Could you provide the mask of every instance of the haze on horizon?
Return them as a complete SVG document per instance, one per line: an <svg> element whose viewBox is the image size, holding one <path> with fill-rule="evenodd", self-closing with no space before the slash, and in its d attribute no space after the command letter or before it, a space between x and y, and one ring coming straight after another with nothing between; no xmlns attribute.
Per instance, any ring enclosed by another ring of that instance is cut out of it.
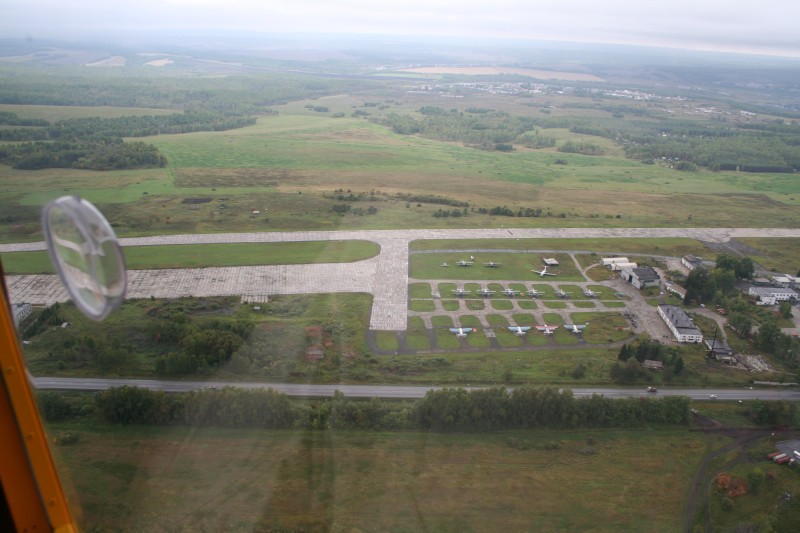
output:
<svg viewBox="0 0 800 533"><path fill-rule="evenodd" d="M708 51L800 57L795 21L800 20L800 4L776 0L754 3L741 0L677 0L655 4L631 0L563 0L559 2L534 0L384 0L379 4L371 0L225 0L146 0L110 3L105 0L6 0L0 7L0 35L7 38L60 39L80 40L98 38L122 40L145 37L149 34L171 32L178 34L207 31L262 33L277 36L295 33L309 34L460 37L474 39L510 39L634 45Z"/></svg>

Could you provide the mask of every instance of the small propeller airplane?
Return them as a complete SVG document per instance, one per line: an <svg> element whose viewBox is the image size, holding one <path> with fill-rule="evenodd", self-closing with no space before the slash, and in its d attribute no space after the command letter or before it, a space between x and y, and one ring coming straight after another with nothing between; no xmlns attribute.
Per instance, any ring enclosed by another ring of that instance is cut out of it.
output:
<svg viewBox="0 0 800 533"><path fill-rule="evenodd" d="M532 288L526 292L527 295L535 298L540 296L544 294L543 292L538 291L534 288Z"/></svg>
<svg viewBox="0 0 800 533"><path fill-rule="evenodd" d="M502 291L504 295L512 297L512 296L516 296L520 294L520 291L509 288L507 288Z"/></svg>
<svg viewBox="0 0 800 533"><path fill-rule="evenodd" d="M594 298L598 296L598 293L588 288L586 288L582 290L583 295L588 297L590 298Z"/></svg>
<svg viewBox="0 0 800 533"><path fill-rule="evenodd" d="M439 266L444 267L449 267L450 265L448 263L444 262Z"/></svg>
<svg viewBox="0 0 800 533"><path fill-rule="evenodd" d="M537 330L542 332L546 335L552 335L556 329L560 326L550 326L545 323L544 325L539 325L535 326Z"/></svg>
<svg viewBox="0 0 800 533"><path fill-rule="evenodd" d="M572 324L564 324L564 329L573 333L578 334L582 333L583 331L587 326L587 324L582 325Z"/></svg>
<svg viewBox="0 0 800 533"><path fill-rule="evenodd" d="M561 290L560 288L555 290L555 294L561 298L569 298L569 293L568 293L562 289Z"/></svg>
<svg viewBox="0 0 800 533"><path fill-rule="evenodd" d="M483 288L478 291L480 295L484 297L489 297L496 292L487 288Z"/></svg>
<svg viewBox="0 0 800 533"><path fill-rule="evenodd" d="M516 335L519 336L525 336L527 333L531 328L530 326L508 326L508 329Z"/></svg>
<svg viewBox="0 0 800 533"><path fill-rule="evenodd" d="M466 290L462 288L458 288L452 291L458 297L467 295L471 293L471 291Z"/></svg>
<svg viewBox="0 0 800 533"><path fill-rule="evenodd" d="M484 263L484 266L491 268L496 268L502 265L500 264L502 263L497 263L492 261L488 261L490 262Z"/></svg>
<svg viewBox="0 0 800 533"><path fill-rule="evenodd" d="M555 276L558 274L548 272L548 266L544 266L542 270L540 272L534 269L530 271L536 273L541 277L546 276L544 275Z"/></svg>
<svg viewBox="0 0 800 533"><path fill-rule="evenodd" d="M449 328L450 332L455 333L457 338L462 338L467 337L467 334L471 332L475 331L474 328L465 328L460 327L456 328Z"/></svg>
<svg viewBox="0 0 800 533"><path fill-rule="evenodd" d="M473 263L473 261L460 260L455 264L458 266L464 267L468 267L472 265Z"/></svg>

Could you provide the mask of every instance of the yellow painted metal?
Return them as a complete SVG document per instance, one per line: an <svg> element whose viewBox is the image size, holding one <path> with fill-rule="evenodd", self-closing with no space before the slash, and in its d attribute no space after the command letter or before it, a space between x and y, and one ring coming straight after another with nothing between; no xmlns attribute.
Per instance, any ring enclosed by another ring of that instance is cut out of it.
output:
<svg viewBox="0 0 800 533"><path fill-rule="evenodd" d="M0 381L0 458L0 477L12 516L18 531L45 531L50 530L65 533L77 531L71 514L48 446L47 439L27 377L3 276L2 265L0 264L0 370L2 377Z"/></svg>

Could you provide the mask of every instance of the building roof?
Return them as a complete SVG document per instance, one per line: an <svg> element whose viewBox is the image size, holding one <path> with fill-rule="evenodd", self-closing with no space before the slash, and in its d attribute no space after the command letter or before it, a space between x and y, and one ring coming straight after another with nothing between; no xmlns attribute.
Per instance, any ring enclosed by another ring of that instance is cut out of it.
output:
<svg viewBox="0 0 800 533"><path fill-rule="evenodd" d="M554 258L543 258L544 263L549 266L558 266L559 262Z"/></svg>
<svg viewBox="0 0 800 533"><path fill-rule="evenodd" d="M698 264L698 265L702 262L701 258L691 254L688 254L683 257L687 262L694 264Z"/></svg>
<svg viewBox="0 0 800 533"><path fill-rule="evenodd" d="M634 275L642 282L652 281L656 281L660 280L660 276L657 273L654 268L650 267L638 267L631 270Z"/></svg>
<svg viewBox="0 0 800 533"><path fill-rule="evenodd" d="M659 307L667 318L680 333L687 335L702 335L701 331L694 324L691 318L678 306L667 304L660 304Z"/></svg>
<svg viewBox="0 0 800 533"><path fill-rule="evenodd" d="M653 369L663 369L663 362L654 360L649 360L645 359L642 364L643 367Z"/></svg>
<svg viewBox="0 0 800 533"><path fill-rule="evenodd" d="M748 292L752 295L755 295L761 297L770 297L778 295L782 295L797 296L797 292L795 290L787 288L765 287L751 287Z"/></svg>
<svg viewBox="0 0 800 533"><path fill-rule="evenodd" d="M728 355L733 353L732 349L724 340L716 338L706 339L704 342L711 352L716 353Z"/></svg>

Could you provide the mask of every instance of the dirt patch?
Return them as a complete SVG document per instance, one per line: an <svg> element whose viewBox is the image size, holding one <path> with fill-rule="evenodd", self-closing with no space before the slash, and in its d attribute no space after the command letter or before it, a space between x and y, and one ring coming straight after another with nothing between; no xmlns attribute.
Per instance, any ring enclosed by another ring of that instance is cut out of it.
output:
<svg viewBox="0 0 800 533"><path fill-rule="evenodd" d="M290 181L298 177L291 172L286 170L242 169L212 169L191 168L178 171L175 181L176 186L181 187L276 187L281 182Z"/></svg>
<svg viewBox="0 0 800 533"><path fill-rule="evenodd" d="M212 198L208 197L206 198L184 198L181 203L186 204L199 204L208 203L212 201Z"/></svg>
<svg viewBox="0 0 800 533"><path fill-rule="evenodd" d="M711 242L706 242L700 241L708 248L719 253L731 254L742 257L745 256L759 256L763 253L735 239L732 239L725 243Z"/></svg>
<svg viewBox="0 0 800 533"><path fill-rule="evenodd" d="M693 414L692 424L695 428L704 430L713 429L719 429L723 428L723 424L715 419L705 416L697 414Z"/></svg>

